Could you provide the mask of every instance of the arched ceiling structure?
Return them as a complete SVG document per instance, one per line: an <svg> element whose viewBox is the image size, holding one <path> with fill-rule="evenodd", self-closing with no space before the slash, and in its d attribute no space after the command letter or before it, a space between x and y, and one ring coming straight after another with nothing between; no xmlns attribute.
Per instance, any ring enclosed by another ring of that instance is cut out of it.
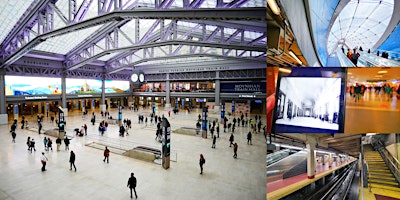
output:
<svg viewBox="0 0 400 200"><path fill-rule="evenodd" d="M36 58L43 58L62 61L63 71L67 73L81 68L87 65L99 67L104 74L111 74L121 72L128 73L132 68L151 63L160 65L172 62L176 63L213 61L217 63L228 60L245 63L266 63L266 15L265 0L106 0L22 0L18 1L7 1L0 4L0 29L0 68L7 68L24 56Z"/></svg>
<svg viewBox="0 0 400 200"><path fill-rule="evenodd" d="M341 10L339 15L335 20L328 34L327 50L328 54L332 54L339 47L344 46L351 49L362 47L365 50L372 49L385 32L394 13L394 0L350 0L345 7Z"/></svg>

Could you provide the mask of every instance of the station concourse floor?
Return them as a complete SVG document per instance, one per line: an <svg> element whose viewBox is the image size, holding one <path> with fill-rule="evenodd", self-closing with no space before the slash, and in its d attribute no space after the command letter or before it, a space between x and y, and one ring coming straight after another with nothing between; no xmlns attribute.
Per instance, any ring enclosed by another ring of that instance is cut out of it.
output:
<svg viewBox="0 0 400 200"><path fill-rule="evenodd" d="M266 167L265 163L266 147L265 139L262 133L253 134L253 145L247 145L246 136L250 127L239 127L235 129L235 140L238 144L238 159L233 158L233 148L229 147L229 133L223 133L223 124L220 124L220 136L217 140L215 149L211 148L212 142L211 138L206 139L196 136L183 135L175 133L171 133L171 150L177 152L177 162L170 162L170 169L164 170L161 165L115 154L111 152L109 164L103 162L103 150L85 146L91 136L98 136L98 127L101 116L99 110L95 111L96 123L93 127L90 122L91 109L84 120L81 112L76 109L68 113L66 131L68 136L74 136L69 147L76 153L76 162L77 172L69 170L69 158L70 152L65 150L64 141L61 146L61 151L56 151L55 139L53 136L53 151L44 152L48 158L45 172L41 172L40 154L44 151L43 137L47 136L33 131L20 128L21 115L18 121L16 143L12 143L12 138L9 132L13 116L9 116L9 125L0 125L0 200L71 199L99 199L130 199L130 193L126 185L131 172L134 172L138 184L136 188L138 199L156 200L161 199L182 199L186 200L211 199L241 199L266 199ZM131 118L133 128L129 132L129 136L118 137L118 126L110 125L103 137L113 138L151 146L161 147L161 143L155 141L155 135L156 125L150 125L138 124L138 113L149 115L150 110L140 108L139 112L123 109L123 118ZM196 109L189 113L182 110L175 116L171 111L171 117L168 117L172 130L182 127L194 127L201 109ZM72 131L85 123L88 127L88 137L75 137ZM36 140L36 152L31 153L27 150L26 141L28 136ZM200 174L199 159L200 152L206 159L203 175ZM50 116L44 118L43 129L47 130L56 126L50 123ZM159 111L155 114L168 116L168 112L158 107ZM110 109L110 116L117 117L117 109ZM25 116L31 122L36 121L36 116ZM219 118L220 114L209 112L209 116ZM263 124L265 124L265 115L261 115Z"/></svg>
<svg viewBox="0 0 400 200"><path fill-rule="evenodd" d="M360 101L355 102L354 98L350 97L349 93L346 94L345 128L344 133L397 133L400 129L400 123L398 123L400 120L400 99L395 96L394 94L392 98L389 98L383 94L375 94L375 92L367 90L362 97Z"/></svg>

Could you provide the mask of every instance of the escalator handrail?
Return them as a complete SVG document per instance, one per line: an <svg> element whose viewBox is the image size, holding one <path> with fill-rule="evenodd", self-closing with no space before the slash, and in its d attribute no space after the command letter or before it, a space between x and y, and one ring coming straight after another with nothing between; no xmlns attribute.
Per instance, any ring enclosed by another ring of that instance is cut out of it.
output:
<svg viewBox="0 0 400 200"><path fill-rule="evenodd" d="M377 56L374 54L369 54L362 51L359 51L360 55L360 59L361 58L369 63L373 66L400 66L400 62L394 60L388 59L378 56Z"/></svg>
<svg viewBox="0 0 400 200"><path fill-rule="evenodd" d="M398 160L391 155L391 154L385 147L382 143L381 140L376 141L378 142L372 142L370 143L374 145L374 148L376 148L385 162L388 166L390 170L394 176L396 180L400 187L400 164Z"/></svg>
<svg viewBox="0 0 400 200"><path fill-rule="evenodd" d="M336 54L338 57L339 61L341 65L341 66L346 67L355 67L354 63L351 62L343 53L339 52L337 52Z"/></svg>

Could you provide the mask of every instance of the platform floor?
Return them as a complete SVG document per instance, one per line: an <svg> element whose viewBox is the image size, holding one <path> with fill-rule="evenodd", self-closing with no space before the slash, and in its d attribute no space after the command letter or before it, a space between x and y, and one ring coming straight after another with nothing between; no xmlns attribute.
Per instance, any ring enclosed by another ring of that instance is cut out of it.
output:
<svg viewBox="0 0 400 200"><path fill-rule="evenodd" d="M321 176L325 176L325 174L329 173L338 169L350 163L351 162L341 163L336 163L335 161L330 169L327 163L325 165L319 164L316 165L316 169L315 178L313 179L308 179L307 173L302 174L300 175L285 179L283 179L267 183L267 199L270 200L278 199L283 197L291 193L300 189L314 181L319 179Z"/></svg>
<svg viewBox="0 0 400 200"><path fill-rule="evenodd" d="M87 137L74 137L71 141L70 149L76 153L76 162L77 172L69 171L69 151L65 151L64 142L61 147L62 151L56 152L55 138L53 138L53 151L45 152L48 158L47 171L41 172L40 153L44 151L43 142L44 135L33 131L17 129L16 143L11 143L10 125L0 125L0 199L4 200L65 199L99 199L130 199L129 190L126 186L130 173L134 172L138 182L137 191L139 199L172 199L196 200L201 199L253 199L266 199L265 187L266 183L265 162L266 148L264 134L253 134L253 145L247 145L246 135L250 127L238 127L235 131L235 140L238 144L238 159L233 159L233 149L229 147L229 133L224 133L221 125L220 137L217 141L215 149L211 148L212 140L199 137L172 133L171 149L177 153L177 162L171 162L170 168L166 170L160 165L139 160L111 153L109 164L103 162L103 151L98 149L85 146L88 141ZM152 146L161 146L161 144L155 141L155 125L145 125L137 123L138 112L123 110L123 118L130 118L133 122L133 129L128 137L119 137L117 125L110 125L104 136L134 143ZM90 122L90 114L83 120L80 111L68 112L66 132L68 136L73 136L73 129L78 128L85 123L88 125L88 135L98 135L98 121L93 127ZM168 118L171 124L172 130L182 127L194 127L201 109L197 109L188 114L185 110ZM35 138L37 151L32 153L27 152L26 140L28 136ZM199 153L204 154L206 162L203 175L200 175L199 160ZM44 129L51 128L50 119L45 116ZM113 117L117 118L117 110L115 109L110 112ZM151 111L139 109L139 112L148 115ZM210 113L209 116L219 118L219 113ZM101 118L98 110L95 111L97 121ZM167 111L162 110L158 113L167 116ZM264 122L266 115L262 115Z"/></svg>

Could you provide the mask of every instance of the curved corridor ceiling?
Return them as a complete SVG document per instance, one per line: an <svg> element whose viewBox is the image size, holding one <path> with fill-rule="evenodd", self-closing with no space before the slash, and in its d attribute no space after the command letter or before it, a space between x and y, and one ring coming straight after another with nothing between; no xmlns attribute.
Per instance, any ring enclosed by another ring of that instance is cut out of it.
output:
<svg viewBox="0 0 400 200"><path fill-rule="evenodd" d="M349 48L352 49L362 47L365 52L369 49L373 50L373 47L383 35L392 17L394 9L394 0L350 0L346 6L342 10L337 18L336 18L328 35L327 48L329 54L334 53L337 49L343 45L345 49Z"/></svg>

